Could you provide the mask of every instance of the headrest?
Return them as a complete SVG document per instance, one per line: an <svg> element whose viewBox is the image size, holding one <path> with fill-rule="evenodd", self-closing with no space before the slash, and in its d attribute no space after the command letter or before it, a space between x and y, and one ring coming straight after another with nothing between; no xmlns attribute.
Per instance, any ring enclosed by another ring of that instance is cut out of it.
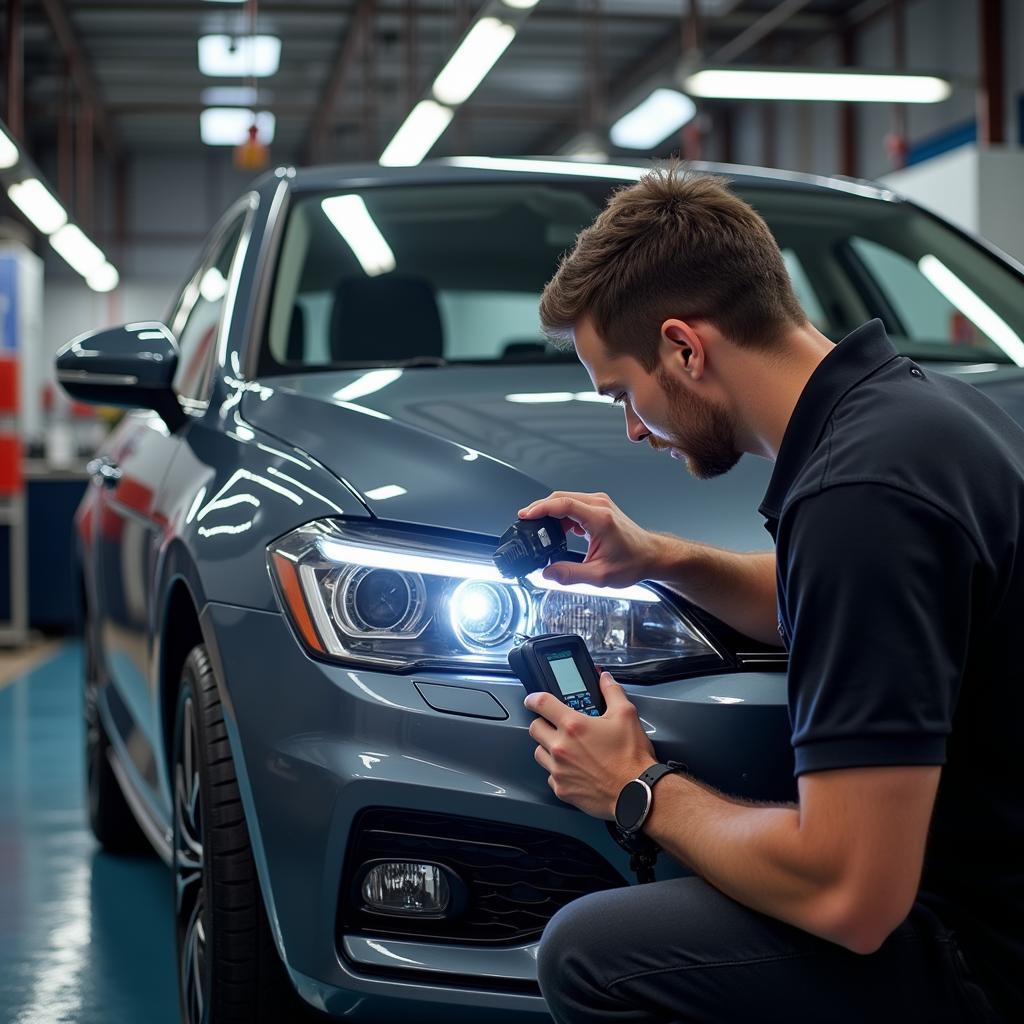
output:
<svg viewBox="0 0 1024 1024"><path fill-rule="evenodd" d="M443 357L443 336L440 316L433 286L426 278L392 273L374 277L345 277L337 285L331 319L331 357L333 362L377 362L401 361L421 356Z"/></svg>
<svg viewBox="0 0 1024 1024"><path fill-rule="evenodd" d="M305 357L305 317L303 309L296 304L293 308L290 323L285 356L287 362L303 362Z"/></svg>

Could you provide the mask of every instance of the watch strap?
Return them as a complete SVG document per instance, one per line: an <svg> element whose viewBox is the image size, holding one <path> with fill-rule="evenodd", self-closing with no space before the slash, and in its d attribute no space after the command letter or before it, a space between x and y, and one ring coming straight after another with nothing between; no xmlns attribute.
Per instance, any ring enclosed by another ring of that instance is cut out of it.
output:
<svg viewBox="0 0 1024 1024"><path fill-rule="evenodd" d="M670 761L666 763L658 763L653 765L642 773L637 779L644 782L653 789L654 784L658 781L665 775L675 771L685 769L685 765L679 762L674 761Z"/></svg>

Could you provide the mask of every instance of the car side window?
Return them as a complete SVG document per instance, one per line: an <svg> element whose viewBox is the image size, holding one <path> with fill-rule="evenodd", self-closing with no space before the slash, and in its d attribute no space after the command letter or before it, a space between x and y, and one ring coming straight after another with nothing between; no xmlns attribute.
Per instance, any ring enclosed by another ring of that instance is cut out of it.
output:
<svg viewBox="0 0 1024 1024"><path fill-rule="evenodd" d="M179 348L178 364L173 383L174 390L184 400L201 402L207 399L212 360L227 291L230 268L241 236L245 217L244 213L229 225L185 290L173 324Z"/></svg>
<svg viewBox="0 0 1024 1024"><path fill-rule="evenodd" d="M915 261L902 253L876 241L860 237L852 237L849 244L898 318L906 340L919 348L921 357L927 357L930 350L956 349L969 359L974 349L979 357L999 354L1001 350L953 304L929 273L928 257Z"/></svg>

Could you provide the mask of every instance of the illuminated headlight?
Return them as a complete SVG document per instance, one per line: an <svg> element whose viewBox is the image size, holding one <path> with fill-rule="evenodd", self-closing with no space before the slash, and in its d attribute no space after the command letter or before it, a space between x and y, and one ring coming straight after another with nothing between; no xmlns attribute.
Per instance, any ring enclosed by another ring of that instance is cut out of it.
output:
<svg viewBox="0 0 1024 1024"><path fill-rule="evenodd" d="M303 526L270 547L269 562L283 606L308 647L321 655L354 664L383 665L404 669L435 667L507 669L507 653L517 634L574 633L584 638L597 664L625 669L655 666L683 658L718 658L717 653L693 625L651 587L601 588L586 585L560 586L534 572L522 584L502 578L491 561L492 548L474 539L456 544L422 534L383 527L322 521Z"/></svg>

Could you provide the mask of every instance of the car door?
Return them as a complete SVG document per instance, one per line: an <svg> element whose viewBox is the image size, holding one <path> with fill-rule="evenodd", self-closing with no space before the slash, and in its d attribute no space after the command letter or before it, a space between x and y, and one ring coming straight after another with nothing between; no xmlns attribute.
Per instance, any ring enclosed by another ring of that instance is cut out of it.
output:
<svg viewBox="0 0 1024 1024"><path fill-rule="evenodd" d="M148 786L157 788L157 773L154 754L158 725L151 660L152 646L153 568L166 522L160 498L161 485L190 421L174 433L154 411L135 411L127 415L91 468L100 488L100 528L96 546L100 637L109 679L114 683L107 707L133 766ZM246 207L229 214L212 236L206 255L176 302L170 325L179 345L179 359L173 386L184 409L192 415L201 415L208 398L212 366L228 288L227 282L244 223Z"/></svg>

